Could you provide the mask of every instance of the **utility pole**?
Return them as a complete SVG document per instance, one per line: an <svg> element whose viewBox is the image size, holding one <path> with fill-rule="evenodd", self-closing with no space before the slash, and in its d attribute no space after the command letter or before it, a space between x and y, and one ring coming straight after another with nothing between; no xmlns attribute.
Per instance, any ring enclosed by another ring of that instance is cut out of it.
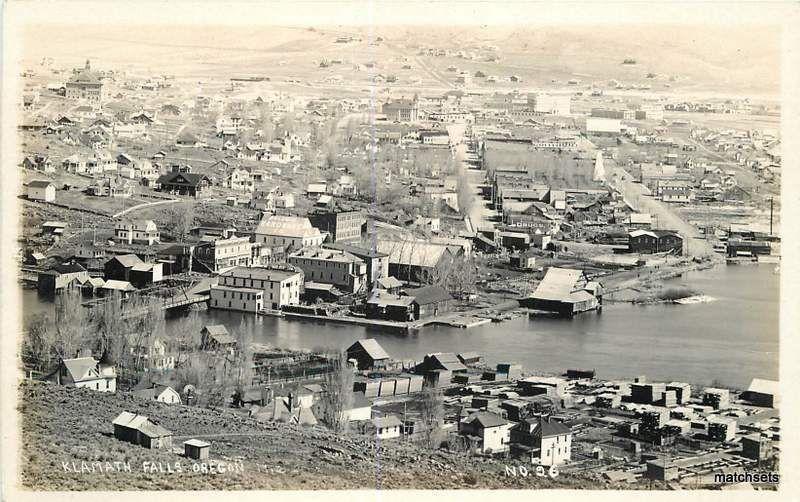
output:
<svg viewBox="0 0 800 502"><path fill-rule="evenodd" d="M773 215L774 197L771 196L770 199L770 236L774 235L773 234Z"/></svg>

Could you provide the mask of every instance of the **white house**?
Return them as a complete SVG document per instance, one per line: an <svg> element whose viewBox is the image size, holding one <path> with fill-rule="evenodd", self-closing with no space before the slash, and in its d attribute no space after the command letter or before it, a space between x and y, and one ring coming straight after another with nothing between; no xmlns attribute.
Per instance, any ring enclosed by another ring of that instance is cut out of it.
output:
<svg viewBox="0 0 800 502"><path fill-rule="evenodd" d="M395 415L389 415L384 417L372 419L372 425L374 426L376 433L376 437L379 439L388 439L400 437L402 430L402 423Z"/></svg>
<svg viewBox="0 0 800 502"><path fill-rule="evenodd" d="M479 439L479 448L481 453L495 453L508 451L510 442L510 428L514 425L497 415L487 412L476 412L466 417L459 422L459 433Z"/></svg>
<svg viewBox="0 0 800 502"><path fill-rule="evenodd" d="M515 446L520 445L527 447L530 454L532 463L548 466L555 465L561 465L571 460L571 454L572 432L570 428L562 423L544 419L533 418L518 423L511 429L511 440Z"/></svg>
<svg viewBox="0 0 800 502"><path fill-rule="evenodd" d="M28 199L33 200L49 202L55 201L56 195L56 190L55 186L52 182L45 180L35 180L28 183L27 190L27 195Z"/></svg>
<svg viewBox="0 0 800 502"><path fill-rule="evenodd" d="M234 169L231 173L229 183L231 190L245 192L254 192L255 186L252 174L246 169L240 167Z"/></svg>
<svg viewBox="0 0 800 502"><path fill-rule="evenodd" d="M152 384L154 385L150 388L134 391L134 395L142 399L156 401L168 404L181 404L181 399L179 394L169 386L157 384Z"/></svg>
<svg viewBox="0 0 800 502"><path fill-rule="evenodd" d="M66 386L87 388L103 392L116 392L116 374L114 366L103 364L91 357L82 357L71 359L63 359L58 369L52 376L56 383Z"/></svg>
<svg viewBox="0 0 800 502"><path fill-rule="evenodd" d="M160 241L160 235L157 226L152 220L138 220L133 222L127 221L120 222L115 225L115 238L123 242L127 242L128 244L139 243L151 245Z"/></svg>

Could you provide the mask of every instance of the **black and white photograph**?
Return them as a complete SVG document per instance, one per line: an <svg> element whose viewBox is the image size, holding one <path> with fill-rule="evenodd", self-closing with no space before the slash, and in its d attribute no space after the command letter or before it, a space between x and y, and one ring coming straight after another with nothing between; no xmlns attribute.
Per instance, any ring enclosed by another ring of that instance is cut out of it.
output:
<svg viewBox="0 0 800 502"><path fill-rule="evenodd" d="M3 378L4 422L4 488L32 498L37 492L173 492L172 500L189 498L193 491L329 491L391 494L395 490L517 490L506 497L529 497L522 490L575 490L569 501L595 491L672 492L747 491L773 497L794 483L782 460L793 452L782 433L782 396L796 393L796 324L789 324L799 301L786 296L798 250L789 205L798 201L796 135L797 39L788 33L799 6L780 2L736 6L724 3L352 2L109 2L107 12L95 3L8 1L3 12Z"/></svg>

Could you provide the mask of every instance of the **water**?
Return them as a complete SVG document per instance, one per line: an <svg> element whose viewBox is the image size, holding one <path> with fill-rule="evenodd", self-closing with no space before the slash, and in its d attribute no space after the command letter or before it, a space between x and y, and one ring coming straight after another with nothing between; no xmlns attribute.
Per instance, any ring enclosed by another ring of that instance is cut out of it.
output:
<svg viewBox="0 0 800 502"><path fill-rule="evenodd" d="M418 360L428 352L447 351L454 352L477 351L490 363L516 362L531 370L560 373L569 368L596 369L599 378L630 377L643 374L654 380L677 380L706 385L716 383L745 388L753 377L778 379L778 349L779 275L773 273L774 265L720 266L709 270L693 272L667 282L675 285L684 284L715 298L715 302L691 305L656 304L652 305L605 304L602 314L587 313L570 320L521 317L507 322L487 324L466 330L441 326L425 328L416 335L393 334L377 328L281 319L212 310L200 313L205 323L224 323L231 329L243 326L256 342L293 349L342 349L361 337L374 337L395 359ZM24 291L26 313L48 308L37 300L35 291ZM178 321L170 319L168 326Z"/></svg>

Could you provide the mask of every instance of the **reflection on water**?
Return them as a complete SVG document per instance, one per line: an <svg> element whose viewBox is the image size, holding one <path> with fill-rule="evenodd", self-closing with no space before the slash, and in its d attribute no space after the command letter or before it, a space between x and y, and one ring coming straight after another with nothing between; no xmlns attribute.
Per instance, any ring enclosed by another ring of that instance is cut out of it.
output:
<svg viewBox="0 0 800 502"><path fill-rule="evenodd" d="M773 273L774 265L747 265L743 266L721 266L711 270L693 272L672 280L671 284L686 284L703 293L717 298L715 302L692 305L663 304L643 306L624 304L607 304L601 314L587 313L571 320L521 317L507 322L486 324L467 330L439 326L426 328L414 335L397 334L376 328L264 317L212 310L200 313L206 323L225 323L230 328L244 327L256 342L289 348L320 349L341 349L361 337L375 337L395 359L420 359L425 353L440 351L477 351L489 362L519 362L528 369L547 372L561 372L570 367L596 369L600 378L627 377L644 374L653 379L673 379L708 385L715 380L732 386L746 386L753 377L778 379L778 275ZM26 318L33 311L47 310L51 307L38 301L35 291L25 290ZM170 319L167 326L174 325L177 319Z"/></svg>

